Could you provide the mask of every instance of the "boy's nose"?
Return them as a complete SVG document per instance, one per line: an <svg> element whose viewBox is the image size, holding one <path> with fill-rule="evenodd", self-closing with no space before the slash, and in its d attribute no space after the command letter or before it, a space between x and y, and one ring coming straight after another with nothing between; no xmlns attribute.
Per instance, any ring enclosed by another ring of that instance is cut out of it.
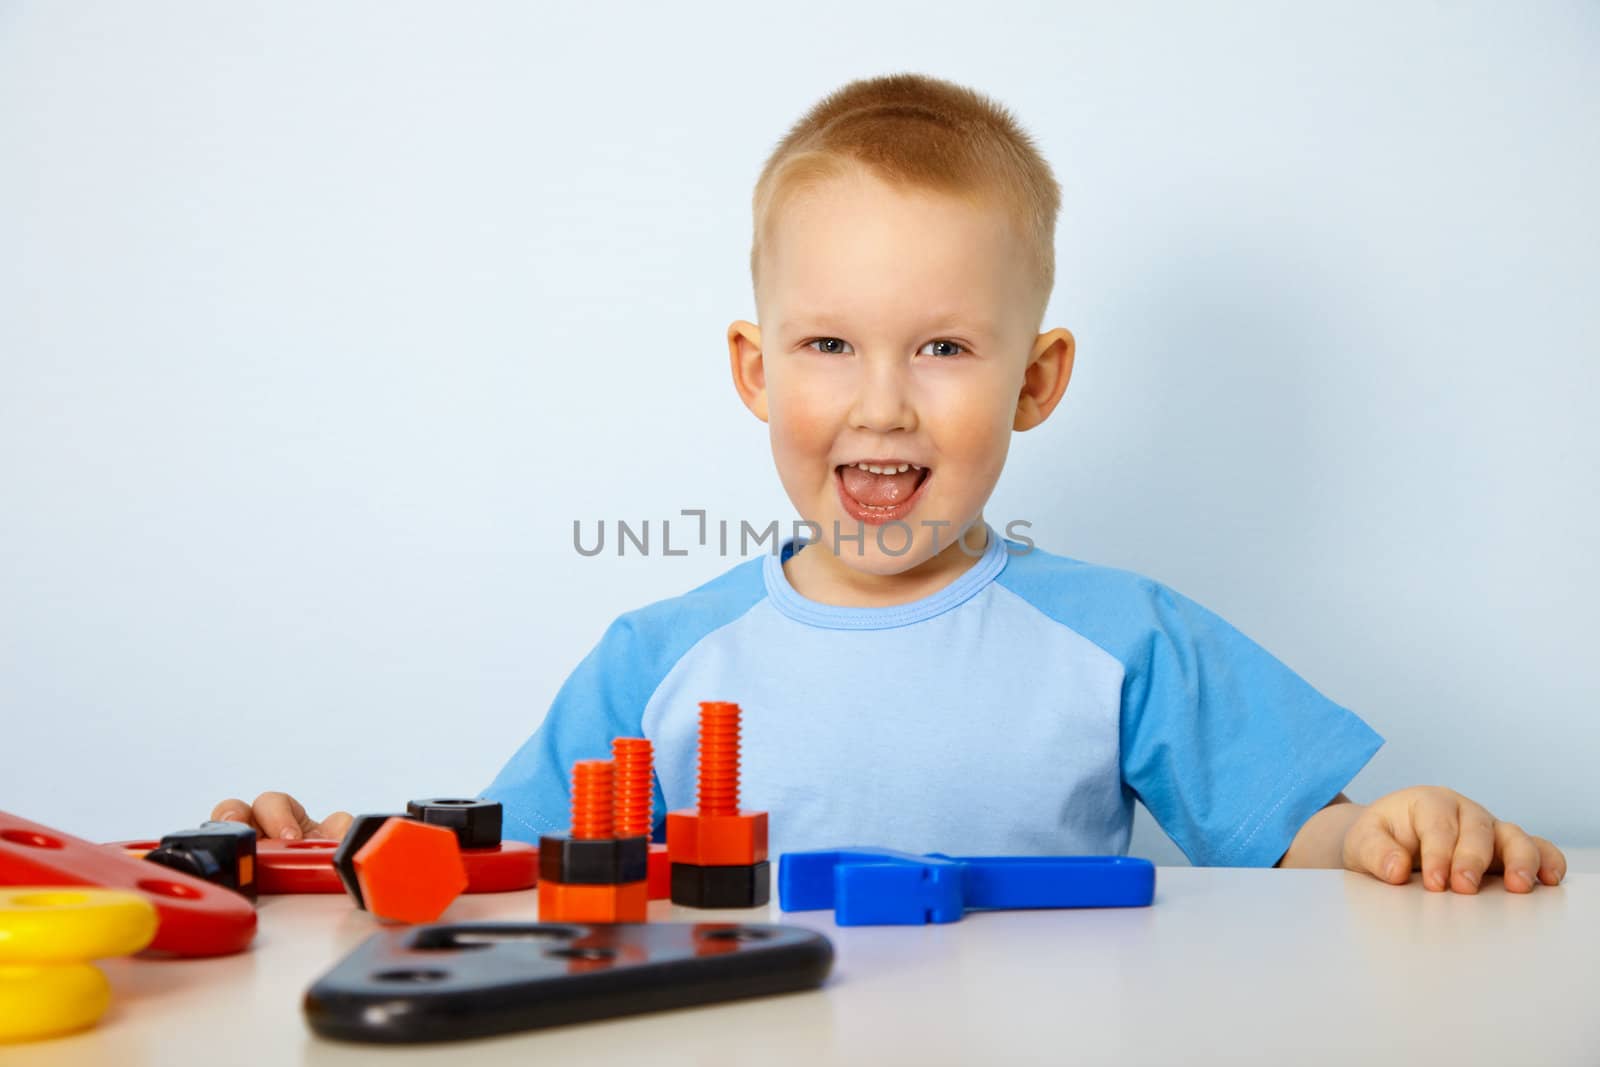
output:
<svg viewBox="0 0 1600 1067"><path fill-rule="evenodd" d="M917 420L908 379L909 368L886 361L868 361L863 362L849 416L851 428L878 432L915 429Z"/></svg>

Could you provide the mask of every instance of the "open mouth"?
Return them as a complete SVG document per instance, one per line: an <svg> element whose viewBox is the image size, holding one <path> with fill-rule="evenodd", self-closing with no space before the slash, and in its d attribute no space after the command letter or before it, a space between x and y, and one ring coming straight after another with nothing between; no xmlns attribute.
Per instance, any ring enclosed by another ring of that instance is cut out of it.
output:
<svg viewBox="0 0 1600 1067"><path fill-rule="evenodd" d="M879 524L902 518L911 511L931 476L931 468L899 459L866 460L840 465L835 468L836 487L844 510L853 518L869 524Z"/></svg>

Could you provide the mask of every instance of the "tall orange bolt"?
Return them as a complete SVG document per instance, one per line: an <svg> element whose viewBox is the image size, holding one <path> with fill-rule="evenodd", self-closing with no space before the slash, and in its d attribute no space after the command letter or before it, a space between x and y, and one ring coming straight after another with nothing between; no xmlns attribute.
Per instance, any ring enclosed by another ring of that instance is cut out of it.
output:
<svg viewBox="0 0 1600 1067"><path fill-rule="evenodd" d="M737 703L720 701L700 702L699 763L697 806L667 813L667 841L670 863L676 866L750 866L762 863L767 859L767 812L740 810L740 708Z"/></svg>
<svg viewBox="0 0 1600 1067"><path fill-rule="evenodd" d="M608 760L584 760L574 763L571 837L576 840L608 839L614 837L614 778L613 763Z"/></svg>
<svg viewBox="0 0 1600 1067"><path fill-rule="evenodd" d="M615 738L612 743L613 763L615 767L615 833L618 838L637 837L649 837L651 830L653 748L650 740L639 738Z"/></svg>
<svg viewBox="0 0 1600 1067"><path fill-rule="evenodd" d="M698 771L698 812L702 815L737 815L739 807L739 765L740 709L737 703L717 701L700 702L699 758Z"/></svg>

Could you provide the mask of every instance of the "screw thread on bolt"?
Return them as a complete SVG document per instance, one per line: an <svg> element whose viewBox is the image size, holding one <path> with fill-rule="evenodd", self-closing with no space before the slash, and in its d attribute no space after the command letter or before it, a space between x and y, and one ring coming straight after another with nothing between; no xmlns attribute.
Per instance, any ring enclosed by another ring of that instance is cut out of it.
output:
<svg viewBox="0 0 1600 1067"><path fill-rule="evenodd" d="M583 760L574 763L573 776L571 837L576 840L609 839L614 835L614 769L610 760Z"/></svg>
<svg viewBox="0 0 1600 1067"><path fill-rule="evenodd" d="M615 738L612 744L613 761L615 768L615 832L617 837L649 837L651 827L653 749L650 741L642 738Z"/></svg>
<svg viewBox="0 0 1600 1067"><path fill-rule="evenodd" d="M700 702L698 809L700 815L737 815L739 808L739 761L740 709L737 703L716 701Z"/></svg>

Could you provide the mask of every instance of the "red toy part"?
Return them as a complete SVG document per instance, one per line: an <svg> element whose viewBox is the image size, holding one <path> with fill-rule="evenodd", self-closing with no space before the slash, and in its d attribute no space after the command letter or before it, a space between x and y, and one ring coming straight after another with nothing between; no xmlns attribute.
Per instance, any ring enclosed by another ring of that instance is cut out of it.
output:
<svg viewBox="0 0 1600 1067"><path fill-rule="evenodd" d="M263 895L302 894L341 894L345 891L331 862L338 841L315 839L289 841L263 838L257 840L258 892ZM462 850L460 854L467 876L467 893L493 893L525 890L538 884L538 851L536 846L520 841L505 841L495 848ZM137 857L156 846L156 842L140 840L109 843L108 848L117 848Z"/></svg>
<svg viewBox="0 0 1600 1067"><path fill-rule="evenodd" d="M671 862L699 866L747 866L768 859L768 821L766 812L741 812L736 815L707 815L689 811L668 813L666 838Z"/></svg>
<svg viewBox="0 0 1600 1067"><path fill-rule="evenodd" d="M541 923L641 923L647 921L648 895L646 882L638 882L619 884L569 885L546 880L540 883L538 893L538 916Z"/></svg>
<svg viewBox="0 0 1600 1067"><path fill-rule="evenodd" d="M353 864L367 910L377 917L411 923L435 921L468 885L455 832L447 827L422 823L408 818L397 817L389 819L353 857Z"/></svg>
<svg viewBox="0 0 1600 1067"><path fill-rule="evenodd" d="M262 894L339 894L345 891L332 862L332 856L339 843L335 840L313 839L286 840L263 838L257 840L258 892Z"/></svg>
<svg viewBox="0 0 1600 1067"><path fill-rule="evenodd" d="M537 846L524 841L503 841L500 845L493 848L462 850L461 857L467 873L467 893L493 893L528 889L537 885L539 873L539 854Z"/></svg>
<svg viewBox="0 0 1600 1067"><path fill-rule="evenodd" d="M663 843L652 843L649 850L647 883L649 900L670 899L671 881L671 862L667 845Z"/></svg>
<svg viewBox="0 0 1600 1067"><path fill-rule="evenodd" d="M155 905L161 921L149 949L185 956L214 956L243 951L253 939L258 918L250 902L235 892L58 831L5 812L0 812L0 885L86 885L142 892Z"/></svg>

